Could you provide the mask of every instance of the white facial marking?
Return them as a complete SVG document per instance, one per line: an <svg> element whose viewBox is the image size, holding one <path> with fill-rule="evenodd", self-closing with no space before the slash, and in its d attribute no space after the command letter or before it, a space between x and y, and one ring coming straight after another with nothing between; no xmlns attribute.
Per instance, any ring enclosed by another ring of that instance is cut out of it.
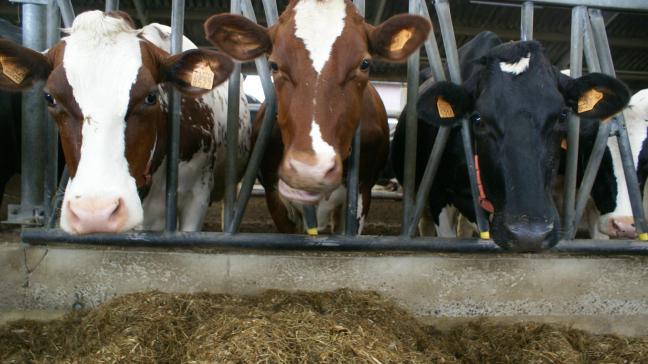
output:
<svg viewBox="0 0 648 364"><path fill-rule="evenodd" d="M518 61L513 63L501 62L499 64L502 72L509 73L514 75L518 75L526 71L529 67L530 63L531 53L528 53L526 57L521 57Z"/></svg>
<svg viewBox="0 0 648 364"><path fill-rule="evenodd" d="M303 41L308 52L319 81L319 75L329 59L334 44L344 30L346 14L346 3L342 0L302 0L295 7L295 20L296 26L295 35ZM326 164L335 154L334 148L323 140L319 126L313 117L310 134L312 141L312 148L320 160ZM313 103L313 110L315 110L316 102L314 98Z"/></svg>
<svg viewBox="0 0 648 364"><path fill-rule="evenodd" d="M644 89L635 94L631 99L628 106L624 111L624 115L632 152L632 157L636 168L638 161L639 153L641 152L643 141L648 137L647 130L646 119L648 119L648 89ZM623 171L622 163L619 152L618 142L616 137L610 137L608 140L608 146L612 155L613 167L617 182L618 191L616 201L616 208L614 212L602 216L633 216L629 198L625 175Z"/></svg>
<svg viewBox="0 0 648 364"><path fill-rule="evenodd" d="M304 41L305 46L309 53L315 71L319 74L330 57L331 52L333 45L338 37L342 34L345 24L344 20L346 16L346 3L342 0L302 0L294 7L296 28L295 35Z"/></svg>
<svg viewBox="0 0 648 364"><path fill-rule="evenodd" d="M68 32L69 36L64 39L66 45L63 62L63 66L74 97L79 106L84 117L82 128L82 142L79 161L75 177L70 180L64 199L65 207L74 196L83 199L116 198L121 200L129 215L123 225L127 230L142 223L143 212L135 182L128 169L128 163L125 156L125 117L130 98L130 90L142 65L140 45L136 30L132 29L124 20L106 16L101 11L90 11L79 15ZM67 231L71 231L66 210L62 210L61 227Z"/></svg>

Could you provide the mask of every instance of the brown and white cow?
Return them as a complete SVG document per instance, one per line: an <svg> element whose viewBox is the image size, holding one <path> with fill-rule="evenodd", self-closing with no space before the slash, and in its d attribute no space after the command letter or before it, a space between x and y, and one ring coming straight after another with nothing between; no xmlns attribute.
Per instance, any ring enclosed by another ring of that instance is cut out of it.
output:
<svg viewBox="0 0 648 364"><path fill-rule="evenodd" d="M325 230L331 221L334 232L343 229L342 210L345 204L346 192L343 182L345 171L344 163L350 153L352 139L357 126L361 126L360 198L358 212L360 227L369 209L371 190L386 162L389 144L389 133L385 108L375 89L368 81L372 57L395 61L401 61L418 49L426 38L431 26L428 20L418 16L406 15L395 16L377 27L367 24L350 1L340 0L292 0L275 26L266 29L240 16L229 14L215 15L206 21L205 30L207 38L220 49L238 60L249 60L268 53L277 96L278 107L277 129L273 134L261 168L261 178L266 191L266 201L279 231L293 233L304 229L301 208L303 204L318 204L318 230ZM260 112L255 123L254 139L264 112Z"/></svg>
<svg viewBox="0 0 648 364"><path fill-rule="evenodd" d="M135 30L131 19L125 14L91 11L79 14L63 39L43 54L27 49L8 41L0 41L1 66L0 89L23 90L45 80L44 94L50 113L58 124L66 162L71 176L64 198L60 224L63 230L75 234L98 232L119 232L135 228L160 229L164 226L167 136L167 85L172 85L183 93L182 108L178 200L178 217L180 230L191 231L201 228L210 197L217 199L223 195L223 178L217 174L224 169L227 96L226 80L233 70L233 61L221 53L198 49L185 37L183 41L183 54L169 56L170 27L154 24ZM243 169L249 155L251 126L246 100L241 97L239 171Z"/></svg>

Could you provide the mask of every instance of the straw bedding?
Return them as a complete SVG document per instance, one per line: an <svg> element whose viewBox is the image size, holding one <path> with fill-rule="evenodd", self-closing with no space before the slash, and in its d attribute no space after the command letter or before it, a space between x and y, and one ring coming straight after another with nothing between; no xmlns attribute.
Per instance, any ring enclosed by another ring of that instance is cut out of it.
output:
<svg viewBox="0 0 648 364"><path fill-rule="evenodd" d="M16 321L0 328L0 363L367 363L648 363L648 339L590 335L581 331L564 327L532 323L509 325L473 322L443 332L422 324L409 314L376 293L340 290L326 293L292 293L269 291L257 296L238 296L207 294L173 294L158 292L136 293L113 299L94 309L69 313L63 319L48 322Z"/></svg>

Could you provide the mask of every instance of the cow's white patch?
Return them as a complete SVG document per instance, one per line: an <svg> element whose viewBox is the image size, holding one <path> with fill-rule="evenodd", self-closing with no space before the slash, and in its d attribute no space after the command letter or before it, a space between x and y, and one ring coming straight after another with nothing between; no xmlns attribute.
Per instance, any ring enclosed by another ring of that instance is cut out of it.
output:
<svg viewBox="0 0 648 364"><path fill-rule="evenodd" d="M346 16L346 3L342 0L302 0L294 7L296 28L295 35L303 40L305 46L309 53L315 71L319 74L330 57L331 51L336 40L342 33L345 25L344 20Z"/></svg>
<svg viewBox="0 0 648 364"><path fill-rule="evenodd" d="M634 163L637 166L639 154L641 151L643 141L648 137L646 121L648 118L648 89L645 89L633 95L624 113L628 135ZM617 187L618 191L616 201L616 208L613 212L600 217L601 222L599 227L607 227L607 222L610 217L616 217L633 216L625 177L620 156L618 143L616 137L610 137L608 140L608 146L612 155L613 167L617 182Z"/></svg>
<svg viewBox="0 0 648 364"><path fill-rule="evenodd" d="M121 229L130 229L142 224L143 212L135 182L128 169L128 164L125 155L124 120L130 98L130 90L137 77L138 71L142 64L140 46L136 31L129 27L125 20L106 16L101 11L92 11L81 14L76 18L65 39L66 46L63 62L63 66L74 96L84 117L82 129L82 142L79 162L75 176L68 185L64 199L64 207L73 199L89 199L110 198L121 199L127 211L127 217ZM61 226L65 231L72 231L66 209L62 209Z"/></svg>
<svg viewBox="0 0 648 364"><path fill-rule="evenodd" d="M312 121L310 135L312 143L312 148L316 155L318 160L318 165L323 165L324 168L328 167L325 172L329 171L331 160L334 164L336 154L334 148L330 144L323 140L323 139L319 125L314 121Z"/></svg>
<svg viewBox="0 0 648 364"><path fill-rule="evenodd" d="M526 57L522 57L516 62L510 63L504 62L500 62L499 65L502 72L509 73L514 75L518 75L523 73L528 69L530 64L531 55L529 52Z"/></svg>

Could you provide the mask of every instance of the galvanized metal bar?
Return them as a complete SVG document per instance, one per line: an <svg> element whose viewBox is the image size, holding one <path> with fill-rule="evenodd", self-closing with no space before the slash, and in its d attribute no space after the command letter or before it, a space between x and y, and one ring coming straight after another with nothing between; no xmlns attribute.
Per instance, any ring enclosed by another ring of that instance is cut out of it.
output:
<svg viewBox="0 0 648 364"><path fill-rule="evenodd" d="M430 66L435 79L437 82L446 80L445 72L442 60L440 54L434 30L434 26L432 22L432 27L427 39L424 43L425 48L429 63ZM425 1L420 1L420 15L430 20L431 19L428 7Z"/></svg>
<svg viewBox="0 0 648 364"><path fill-rule="evenodd" d="M225 228L232 233L238 232L239 227L253 189L257 176L258 171L273 128L276 121L276 106L275 91L270 74L267 60L265 56L256 59L255 61L257 72L260 78L265 97L265 103L266 107L261 126L253 149L250 156L242 181L238 199L235 204L230 224ZM275 0L263 0L265 14L269 27L277 22L277 8ZM245 0L242 9L243 15L256 22L256 16L250 0Z"/></svg>
<svg viewBox="0 0 648 364"><path fill-rule="evenodd" d="M623 114L622 113L612 120L617 124L617 139L625 176L629 196L634 218L635 226L639 239L644 241L648 240L648 223L646 222L639 185L627 131ZM604 18L600 9L591 9L590 16L593 36L599 56L599 60L602 72L615 77L614 67L606 31Z"/></svg>
<svg viewBox="0 0 648 364"><path fill-rule="evenodd" d="M105 10L106 12L119 10L119 0L106 0L105 6Z"/></svg>
<svg viewBox="0 0 648 364"><path fill-rule="evenodd" d="M67 166L64 168L60 179L59 184L54 197L54 201L52 205L52 209L48 216L47 221L46 227L50 229L55 228L58 213L61 208L65 192L69 179L69 174Z"/></svg>
<svg viewBox="0 0 648 364"><path fill-rule="evenodd" d="M462 84L462 79L460 69L459 58L449 4L447 0L440 0L435 3L436 9L443 40L449 73L451 81L457 84ZM473 206L481 239L490 239L488 222L480 206L479 195L475 165L469 126L468 122L464 119L462 122L462 135L464 152L468 170L471 187Z"/></svg>
<svg viewBox="0 0 648 364"><path fill-rule="evenodd" d="M345 222L345 234L348 236L358 235L359 225L358 207L360 158L361 146L361 126L359 122L352 141L351 152L348 158L347 165L347 178L346 180L347 192ZM354 0L354 3L360 13L364 18L365 14L365 0Z"/></svg>
<svg viewBox="0 0 648 364"><path fill-rule="evenodd" d="M227 130L226 141L227 146L226 161L225 186L223 217L225 231L231 233L229 229L233 217L237 194L236 188L238 176L237 165L238 154L239 128L240 96L240 89L241 67L240 63L236 63L233 71L229 79L228 86ZM241 14L241 0L230 0L230 12L233 14Z"/></svg>
<svg viewBox="0 0 648 364"><path fill-rule="evenodd" d="M137 16L141 22L142 26L144 26L148 24L148 20L145 12L145 8L143 2L142 4L142 0L133 0L133 4L134 4Z"/></svg>
<svg viewBox="0 0 648 364"><path fill-rule="evenodd" d="M41 223L43 211L45 155L46 150L40 146L46 137L45 122L45 105L42 93L43 82L41 81L28 91L23 92L22 105L21 153L23 157L21 161L21 199L19 213L16 215L10 214L9 218L11 222L28 224ZM38 51L43 51L46 46L46 6L28 3L22 3L22 30L23 46Z"/></svg>
<svg viewBox="0 0 648 364"><path fill-rule="evenodd" d="M58 6L60 10L64 26L67 28L71 27L75 17L75 15L71 1L72 0L57 0Z"/></svg>
<svg viewBox="0 0 648 364"><path fill-rule="evenodd" d="M551 5L565 7L574 7L581 6L595 8L629 10L640 10L644 11L648 10L648 2L644 0L534 0L535 3L539 5ZM498 0L499 2L516 3L523 3L529 0Z"/></svg>
<svg viewBox="0 0 648 364"><path fill-rule="evenodd" d="M169 90L168 135L167 166L166 191L166 231L176 231L178 222L177 215L178 164L179 160L180 128L181 116L181 96L179 92L173 88ZM171 25L171 54L176 54L182 52L185 0L173 0L172 4Z"/></svg>
<svg viewBox="0 0 648 364"><path fill-rule="evenodd" d="M407 74L407 101L406 112L407 110L404 162L403 201L402 235L407 235L409 227L412 223L412 217L414 212L415 196L416 160L418 119L417 116L416 103L418 94L420 53L417 49L408 59L407 64L408 69ZM420 0L409 0L409 13L416 14L420 14Z"/></svg>
<svg viewBox="0 0 648 364"><path fill-rule="evenodd" d="M199 247L212 248L307 251L361 251L384 252L426 252L449 253L507 253L492 242L467 239L406 238L399 236L364 236L350 237L335 235L321 235L317 237L311 237L304 235L275 234L270 240L267 234L235 234L204 232L183 233L153 232L133 232L122 234L70 235L59 230L37 229L24 229L21 234L21 239L24 243L38 245L77 244L85 245L116 246L131 248L151 247L166 248L195 248ZM611 241L576 240L560 243L548 252L555 253L609 255L613 254L634 255L648 255L648 245L638 242L621 240Z"/></svg>
<svg viewBox="0 0 648 364"><path fill-rule="evenodd" d="M588 72L601 72L601 68L597 49L595 41L593 36L593 32L588 12L582 12L584 28L584 49L585 59L587 66Z"/></svg>
<svg viewBox="0 0 648 364"><path fill-rule="evenodd" d="M386 2L388 0L378 0L378 4L376 7L376 11L373 18L373 24L378 25L381 21L384 13Z"/></svg>
<svg viewBox="0 0 648 364"><path fill-rule="evenodd" d="M526 1L522 4L521 11L521 40L528 41L533 39L534 12L534 6L533 1Z"/></svg>
<svg viewBox="0 0 648 364"><path fill-rule="evenodd" d="M58 130L55 122L48 112L44 109L46 122L45 122L47 153L46 151L44 178L44 211L48 220L55 211L52 207L53 199L57 189L58 157ZM46 47L49 49L60 40L61 16L56 0L49 0L47 7L47 16Z"/></svg>
<svg viewBox="0 0 648 364"><path fill-rule="evenodd" d="M302 205L302 211L306 225L306 230L308 235L314 236L318 235L317 209L317 205Z"/></svg>
<svg viewBox="0 0 648 364"><path fill-rule="evenodd" d="M568 121L568 127L567 144L568 142L567 154L564 189L565 189L563 212L563 226L570 226L574 223L575 213L575 200L577 180L578 153L579 145L580 118L574 114L570 114ZM584 28L583 19L583 14L588 10L584 7L580 6L572 9L572 14L570 56L570 71L571 77L577 78L582 75L583 43L583 32Z"/></svg>

